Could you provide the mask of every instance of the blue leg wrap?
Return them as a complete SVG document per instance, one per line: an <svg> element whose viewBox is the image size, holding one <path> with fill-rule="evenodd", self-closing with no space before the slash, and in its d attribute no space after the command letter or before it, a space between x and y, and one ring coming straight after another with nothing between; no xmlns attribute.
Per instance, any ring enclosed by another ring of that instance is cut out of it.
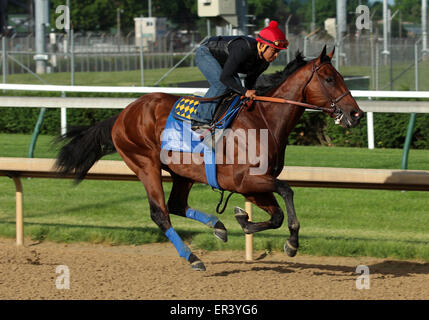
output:
<svg viewBox="0 0 429 320"><path fill-rule="evenodd" d="M196 220L205 224L209 226L210 227L214 227L217 222L219 221L218 218L213 215L199 211L194 209L189 208L186 212L186 217Z"/></svg>
<svg viewBox="0 0 429 320"><path fill-rule="evenodd" d="M172 242L179 254L179 256L184 258L189 261L189 256L191 255L191 251L185 244L175 230L172 227L167 230L165 234L171 242Z"/></svg>

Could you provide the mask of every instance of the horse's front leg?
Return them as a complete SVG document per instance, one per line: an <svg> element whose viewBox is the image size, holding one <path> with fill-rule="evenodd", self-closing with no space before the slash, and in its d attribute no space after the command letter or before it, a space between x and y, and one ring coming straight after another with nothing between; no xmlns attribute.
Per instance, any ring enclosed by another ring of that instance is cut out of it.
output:
<svg viewBox="0 0 429 320"><path fill-rule="evenodd" d="M292 257L296 255L299 245L299 236L298 236L300 225L296 215L293 198L294 194L288 183L284 181L276 180L276 191L285 201L288 218L288 226L290 233L290 238L285 242L284 249L288 256Z"/></svg>
<svg viewBox="0 0 429 320"><path fill-rule="evenodd" d="M235 217L245 233L250 234L257 232L263 231L269 229L274 229L278 228L282 225L284 217L283 211L278 204L277 201L272 192L267 192L265 193L245 194L246 199L259 207L265 211L271 216L270 220L262 222L253 222L249 221L249 217L247 213L242 209L238 207L235 207Z"/></svg>

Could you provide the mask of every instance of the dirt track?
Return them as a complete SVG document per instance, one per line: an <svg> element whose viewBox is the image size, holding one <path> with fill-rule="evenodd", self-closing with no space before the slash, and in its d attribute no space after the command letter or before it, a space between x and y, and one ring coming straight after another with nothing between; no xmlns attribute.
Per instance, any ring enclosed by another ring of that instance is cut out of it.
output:
<svg viewBox="0 0 429 320"><path fill-rule="evenodd" d="M278 251L252 263L243 261L243 252L212 252L194 251L204 262L207 268L206 272L192 271L187 262L178 257L173 246L168 243L137 246L119 246L111 247L103 245L79 244L67 245L63 244L45 243L32 245L28 239L25 248L18 249L11 239L0 239L0 299L197 299L328 299L429 299L429 263L396 261L370 258L345 258L298 256L290 258ZM367 265L370 271L370 289L356 289L356 280L359 275L355 272L358 265ZM61 274L56 273L57 265L66 265L70 272L70 289L56 289L56 280ZM262 253L256 251L255 258Z"/></svg>

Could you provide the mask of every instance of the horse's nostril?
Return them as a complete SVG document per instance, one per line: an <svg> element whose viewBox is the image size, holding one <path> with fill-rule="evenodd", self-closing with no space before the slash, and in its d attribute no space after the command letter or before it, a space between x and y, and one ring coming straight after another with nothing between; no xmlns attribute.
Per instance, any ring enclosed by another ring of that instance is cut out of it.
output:
<svg viewBox="0 0 429 320"><path fill-rule="evenodd" d="M351 112L352 119L353 118L355 118L356 119L361 117L361 113L357 112Z"/></svg>

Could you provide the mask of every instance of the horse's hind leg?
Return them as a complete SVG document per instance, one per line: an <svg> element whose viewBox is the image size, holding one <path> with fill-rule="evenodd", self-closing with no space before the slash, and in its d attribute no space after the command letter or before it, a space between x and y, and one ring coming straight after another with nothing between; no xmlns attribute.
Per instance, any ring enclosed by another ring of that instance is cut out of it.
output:
<svg viewBox="0 0 429 320"><path fill-rule="evenodd" d="M189 194L194 182L192 180L178 176L179 175L172 174L173 180L173 184L169 199L167 203L167 207L170 214L174 214L180 216L189 218L203 223L212 228L215 236L224 242L228 241L227 240L227 231L225 227L221 221L215 216L207 213L201 212L195 209L189 207L187 201Z"/></svg>
<svg viewBox="0 0 429 320"><path fill-rule="evenodd" d="M152 220L156 223L161 230L173 244L181 257L185 258L191 265L191 269L205 271L205 266L191 251L185 244L172 226L167 208L166 208L163 188L161 178L161 169L156 162L149 158L136 155L125 154L118 150L126 163L136 174L139 179L143 184L146 190L150 206L150 212Z"/></svg>
<svg viewBox="0 0 429 320"><path fill-rule="evenodd" d="M299 246L299 238L298 236L300 225L296 215L296 212L294 206L293 196L294 194L288 183L284 181L276 180L276 186L277 192L281 195L285 202L287 211L288 219L288 226L290 233L290 238L286 242L284 248L285 252L291 257L295 256Z"/></svg>

